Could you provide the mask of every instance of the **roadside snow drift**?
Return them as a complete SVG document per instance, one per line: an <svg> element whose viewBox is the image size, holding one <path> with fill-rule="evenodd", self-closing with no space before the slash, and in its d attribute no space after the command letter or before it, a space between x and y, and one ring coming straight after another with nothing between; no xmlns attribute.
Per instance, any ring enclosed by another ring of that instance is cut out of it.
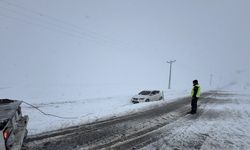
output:
<svg viewBox="0 0 250 150"><path fill-rule="evenodd" d="M163 103L166 103L178 97L185 96L189 94L189 90L169 90L164 92L165 100L146 103L132 104L131 101L132 96L140 91L140 89L132 87L110 86L97 87L95 86L52 86L50 87L25 87L7 88L0 91L3 96L7 98L22 100L31 104L37 107L44 112L50 114L56 115L63 118L44 115L34 108L30 106L23 103L22 105L23 113L29 116L30 119L28 123L28 134L30 135L52 130L68 127L73 125L77 125L85 123L88 123L113 117L129 114L146 109L159 106Z"/></svg>

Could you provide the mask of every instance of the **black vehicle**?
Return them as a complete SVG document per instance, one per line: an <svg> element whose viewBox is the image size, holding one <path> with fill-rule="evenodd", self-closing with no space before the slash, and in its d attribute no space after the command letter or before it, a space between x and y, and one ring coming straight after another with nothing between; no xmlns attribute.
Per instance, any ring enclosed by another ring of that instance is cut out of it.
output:
<svg viewBox="0 0 250 150"><path fill-rule="evenodd" d="M22 102L23 101L4 99L0 99L0 150L21 150L22 145L23 141L27 134L27 130L28 116L22 116L21 108L20 106Z"/></svg>

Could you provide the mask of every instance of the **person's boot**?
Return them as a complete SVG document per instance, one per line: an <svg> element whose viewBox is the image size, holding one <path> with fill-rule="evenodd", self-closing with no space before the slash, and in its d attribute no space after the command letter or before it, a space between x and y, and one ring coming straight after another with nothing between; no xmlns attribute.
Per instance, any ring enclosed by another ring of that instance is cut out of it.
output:
<svg viewBox="0 0 250 150"><path fill-rule="evenodd" d="M192 114L192 111L188 111L190 112L187 112L187 114Z"/></svg>

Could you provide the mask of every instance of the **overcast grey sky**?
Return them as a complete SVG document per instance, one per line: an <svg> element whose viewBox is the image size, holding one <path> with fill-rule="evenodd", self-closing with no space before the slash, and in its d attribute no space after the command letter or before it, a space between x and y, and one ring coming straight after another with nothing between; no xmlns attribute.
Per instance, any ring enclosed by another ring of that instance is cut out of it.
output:
<svg viewBox="0 0 250 150"><path fill-rule="evenodd" d="M0 0L0 67L1 71L0 86L33 85L83 84L101 84L152 85L162 87L167 87L169 66L165 61L172 60L178 60L173 65L173 87L179 87L191 84L192 80L196 78L204 85L209 83L210 73L214 74L214 78L220 80L233 78L232 73L237 70L250 70L249 64L250 44L250 0L209 0L205 1L191 0L73 0Z"/></svg>

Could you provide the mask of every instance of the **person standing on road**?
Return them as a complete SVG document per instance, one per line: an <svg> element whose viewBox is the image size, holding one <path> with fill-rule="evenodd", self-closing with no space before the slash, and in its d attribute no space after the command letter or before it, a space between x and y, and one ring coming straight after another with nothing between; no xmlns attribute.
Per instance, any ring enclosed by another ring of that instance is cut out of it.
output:
<svg viewBox="0 0 250 150"><path fill-rule="evenodd" d="M193 80L193 87L191 93L191 99L192 97L191 104L191 111L188 113L195 114L197 110L197 102L201 94L201 88L199 84L198 85L198 80Z"/></svg>

